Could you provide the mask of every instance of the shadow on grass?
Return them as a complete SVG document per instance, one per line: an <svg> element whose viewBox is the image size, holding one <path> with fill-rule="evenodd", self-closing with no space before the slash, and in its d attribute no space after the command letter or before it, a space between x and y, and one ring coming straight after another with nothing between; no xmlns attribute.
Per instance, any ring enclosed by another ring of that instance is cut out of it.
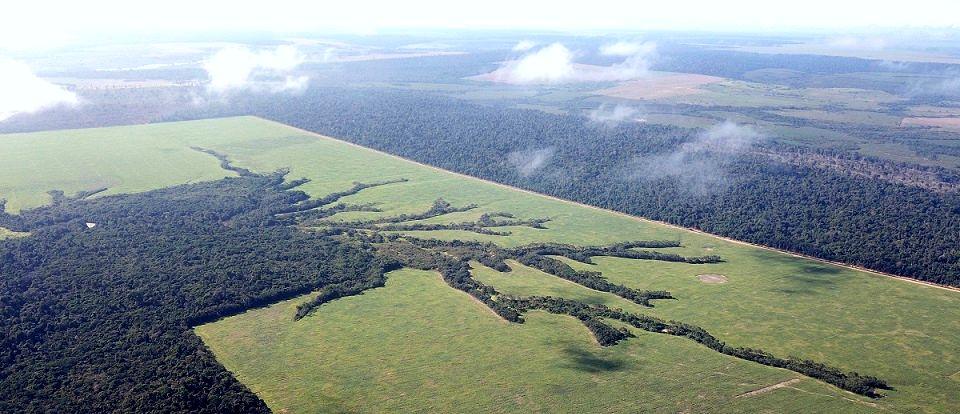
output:
<svg viewBox="0 0 960 414"><path fill-rule="evenodd" d="M774 291L789 294L793 294L814 295L833 288L836 284L835 281L827 278L802 273L789 276L779 281L783 284Z"/></svg>
<svg viewBox="0 0 960 414"><path fill-rule="evenodd" d="M786 277L780 280L781 286L773 291L789 294L813 295L835 287L845 269L833 265L820 263L807 259L794 257L772 251L752 250L748 254L758 261L770 265L779 267L786 273Z"/></svg>
<svg viewBox="0 0 960 414"><path fill-rule="evenodd" d="M606 358L599 356L580 348L570 347L566 347L563 351L569 359L567 367L580 371L590 373L613 372L625 369L625 362L618 358Z"/></svg>

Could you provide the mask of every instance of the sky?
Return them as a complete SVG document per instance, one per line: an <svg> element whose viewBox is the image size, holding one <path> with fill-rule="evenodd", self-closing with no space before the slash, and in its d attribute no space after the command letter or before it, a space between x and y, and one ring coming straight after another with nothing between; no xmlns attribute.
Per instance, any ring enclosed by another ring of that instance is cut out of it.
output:
<svg viewBox="0 0 960 414"><path fill-rule="evenodd" d="M812 30L844 31L881 27L960 27L960 3L955 0L869 1L806 0L801 2L787 2L747 0L709 1L677 0L647 1L632 0L548 1L489 0L468 2L427 0L385 1L359 0L343 1L289 0L250 1L246 0L171 0L146 2L129 0L52 1L48 0L6 0L0 8L0 49L32 49L60 46L92 37L123 36L132 32L158 34L240 32L377 34L389 30L449 29L557 31L575 33L614 31L681 30L729 31L781 31Z"/></svg>

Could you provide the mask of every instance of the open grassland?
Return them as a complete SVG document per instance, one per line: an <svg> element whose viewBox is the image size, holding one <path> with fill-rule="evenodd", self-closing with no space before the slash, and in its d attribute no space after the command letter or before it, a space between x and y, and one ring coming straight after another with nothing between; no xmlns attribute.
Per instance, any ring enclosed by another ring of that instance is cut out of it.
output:
<svg viewBox="0 0 960 414"><path fill-rule="evenodd" d="M920 117L960 117L960 107L952 106L933 106L922 105L916 106L909 107L908 113L913 116Z"/></svg>
<svg viewBox="0 0 960 414"><path fill-rule="evenodd" d="M883 105L901 101L899 97L882 91L851 88L797 88L781 85L734 80L705 75L659 72L655 72L652 76L622 83L616 86L594 92L594 94L613 98L647 101L668 104L757 108L796 108L815 109L829 107L833 108L840 107L850 110L869 111L881 109Z"/></svg>
<svg viewBox="0 0 960 414"><path fill-rule="evenodd" d="M1 227L0 228L0 240L5 239L3 238L22 237L28 235L28 233L18 232L14 231Z"/></svg>
<svg viewBox="0 0 960 414"><path fill-rule="evenodd" d="M828 41L822 42L788 43L771 46L727 46L717 47L717 49L742 51L755 53L772 54L821 55L828 56L848 57L895 62L918 62L956 64L960 63L960 57L945 53L904 49L860 47L855 44L851 45L843 44L844 39L840 39L840 43ZM855 43L858 39L852 39Z"/></svg>
<svg viewBox="0 0 960 414"><path fill-rule="evenodd" d="M960 117L910 117L908 118L904 118L901 123L902 126L919 126L934 127L952 130L960 130Z"/></svg>
<svg viewBox="0 0 960 414"><path fill-rule="evenodd" d="M900 117L879 112L863 111L852 111L804 110L786 109L773 112L777 114L792 117L807 119L815 121L823 121L852 124L863 124L890 127L895 127L899 125L901 120Z"/></svg>
<svg viewBox="0 0 960 414"><path fill-rule="evenodd" d="M732 80L726 80L719 82L709 83L699 87L699 93L667 97L655 100L663 103L708 106L814 108L836 106L852 110L876 110L887 104L899 101L899 97L882 91L848 88L794 88L785 86Z"/></svg>
<svg viewBox="0 0 960 414"><path fill-rule="evenodd" d="M703 91L700 87L709 84L722 81L720 77L697 74L662 72L651 72L649 76L640 79L624 82L616 86L598 91L597 94L615 98L632 99L654 99L702 93Z"/></svg>
<svg viewBox="0 0 960 414"><path fill-rule="evenodd" d="M690 256L717 254L726 262L707 266L596 257L596 266L567 261L576 268L602 271L610 281L637 288L670 290L678 300L656 300L654 309L641 308L612 295L590 290L517 264L509 274L475 265L474 276L506 293L566 296L700 325L732 345L756 347L784 356L794 355L883 378L896 388L880 400L867 399L794 373L727 357L685 339L645 333L607 349L596 344L583 326L571 318L534 312L523 325L507 324L466 295L444 285L435 273L403 270L390 275L387 286L327 304L308 317L294 323L295 306L308 298L304 296L196 328L223 364L277 411L519 411L753 411L792 412L885 411L960 412L960 293L834 266L523 192L441 171L253 117L243 117L145 126L0 136L0 155L30 139L55 136L66 143L31 155L25 152L2 167L14 172L50 159L69 159L74 148L110 154L87 166L90 175L116 176L122 183L109 191L140 191L203 178L179 170L202 171L207 180L224 176L213 157L188 150L191 145L223 152L239 166L263 172L290 167L290 178L312 178L301 188L316 197L351 187L353 183L405 178L410 181L371 188L342 200L351 203L376 203L383 213L357 212L337 215L346 219L424 211L440 196L456 206L477 203L480 208L426 221L445 222L474 219L484 212L509 211L521 218L550 216L546 231L516 226L510 236L480 235L456 231L417 232L420 236L488 240L507 246L546 241L594 245L637 239L679 240L684 247L664 250ZM35 182L27 173L0 186L0 196L25 207L44 201L46 190L63 189L70 193L95 187L63 171L45 173ZM133 138L139 144L129 152L114 151L100 135ZM698 280L698 274L723 274L728 282L712 285ZM139 178L138 186L123 184L127 173ZM738 397L779 383L785 386Z"/></svg>
<svg viewBox="0 0 960 414"><path fill-rule="evenodd" d="M826 412L842 410L869 411L870 407L838 398L835 389L806 378L786 389L745 397L735 396L798 377L792 372L768 369L704 351L690 341L653 334L640 334L638 338L610 348L599 347L587 331L574 319L540 312L530 313L525 324L508 324L464 293L448 288L435 272L405 270L391 273L387 286L328 304L317 314L296 322L290 316L299 301L288 301L196 329L199 335L214 349L246 349L252 352L219 352L221 362L237 371L239 379L252 387L276 412L629 412L775 411L785 400L802 400L806 409ZM548 286L555 281L545 278Z"/></svg>
<svg viewBox="0 0 960 414"><path fill-rule="evenodd" d="M262 130L230 127L230 121L212 121L202 123L186 123L142 126L134 128L103 128L4 135L0 136L0 198L6 198L8 211L16 212L21 209L39 206L50 201L49 190L62 190L68 195L105 187L110 189L103 194L137 192L189 182L218 179L227 175L215 159L190 149L188 144L207 136L230 136L241 139L250 139L264 135Z"/></svg>

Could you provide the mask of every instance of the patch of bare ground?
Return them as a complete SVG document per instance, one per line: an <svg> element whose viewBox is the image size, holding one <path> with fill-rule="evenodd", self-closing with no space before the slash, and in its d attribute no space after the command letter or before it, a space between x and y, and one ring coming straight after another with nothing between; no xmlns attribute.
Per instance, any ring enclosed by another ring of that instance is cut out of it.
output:
<svg viewBox="0 0 960 414"><path fill-rule="evenodd" d="M909 117L903 119L900 124L901 127L917 126L934 127L955 130L960 130L960 117Z"/></svg>
<svg viewBox="0 0 960 414"><path fill-rule="evenodd" d="M707 75L683 73L656 72L647 77L626 82L610 88L600 90L595 92L600 95L618 98L642 100L656 99L696 94L703 92L699 87L724 80L723 78Z"/></svg>
<svg viewBox="0 0 960 414"><path fill-rule="evenodd" d="M749 397L761 394L782 388L789 387L794 384L800 381L800 378L795 378L784 381L768 386L744 393L737 395L736 398Z"/></svg>
<svg viewBox="0 0 960 414"><path fill-rule="evenodd" d="M898 184L921 188L939 193L954 192L960 190L960 178L951 172L933 167L912 166L899 164L888 161L843 157L812 151L779 151L761 148L756 148L752 153L781 163L834 171L853 176L877 179Z"/></svg>
<svg viewBox="0 0 960 414"><path fill-rule="evenodd" d="M727 283L728 279L726 276L718 274L701 274L696 277L702 282L708 284L718 284Z"/></svg>

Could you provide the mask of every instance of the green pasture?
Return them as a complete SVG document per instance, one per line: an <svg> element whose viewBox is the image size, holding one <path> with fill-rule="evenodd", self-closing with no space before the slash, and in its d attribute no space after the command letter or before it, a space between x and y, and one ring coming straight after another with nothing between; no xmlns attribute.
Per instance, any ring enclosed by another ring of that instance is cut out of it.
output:
<svg viewBox="0 0 960 414"><path fill-rule="evenodd" d="M486 236L454 231L430 232L419 236L488 240L507 246L546 241L594 245L634 239L679 239L684 247L665 250L687 255L719 254L725 263L702 265L596 258L596 265L570 264L600 271L612 281L634 287L670 290L678 300L655 301L655 308L640 308L612 295L590 290L519 265L507 274L476 266L475 277L506 293L566 296L699 325L732 345L757 347L782 356L804 357L883 378L896 389L873 401L796 374L724 356L685 339L646 333L610 348L601 348L578 322L568 317L531 312L525 324L507 324L463 293L445 286L435 273L407 270L391 273L386 287L324 305L308 318L293 322L294 307L303 297L237 315L195 329L221 362L277 412L357 411L582 412L689 411L846 412L851 411L960 412L960 293L838 267L519 191L434 169L253 117L240 117L164 124L0 136L0 195L14 211L48 202L47 190L60 189L70 194L107 185L110 193L138 191L227 176L214 158L188 149L194 145L225 153L238 165L262 172L290 168L290 178L312 178L300 188L315 197L350 187L354 181L375 181L403 177L410 181L368 189L343 201L377 203L384 213L348 213L343 218L424 211L440 196L456 205L478 203L477 210L431 219L436 222L467 220L492 211L508 211L520 217L551 217L546 230L513 227L511 236ZM789 386L750 396L737 395L799 377ZM725 275L728 283L707 285L696 278L705 273Z"/></svg>

